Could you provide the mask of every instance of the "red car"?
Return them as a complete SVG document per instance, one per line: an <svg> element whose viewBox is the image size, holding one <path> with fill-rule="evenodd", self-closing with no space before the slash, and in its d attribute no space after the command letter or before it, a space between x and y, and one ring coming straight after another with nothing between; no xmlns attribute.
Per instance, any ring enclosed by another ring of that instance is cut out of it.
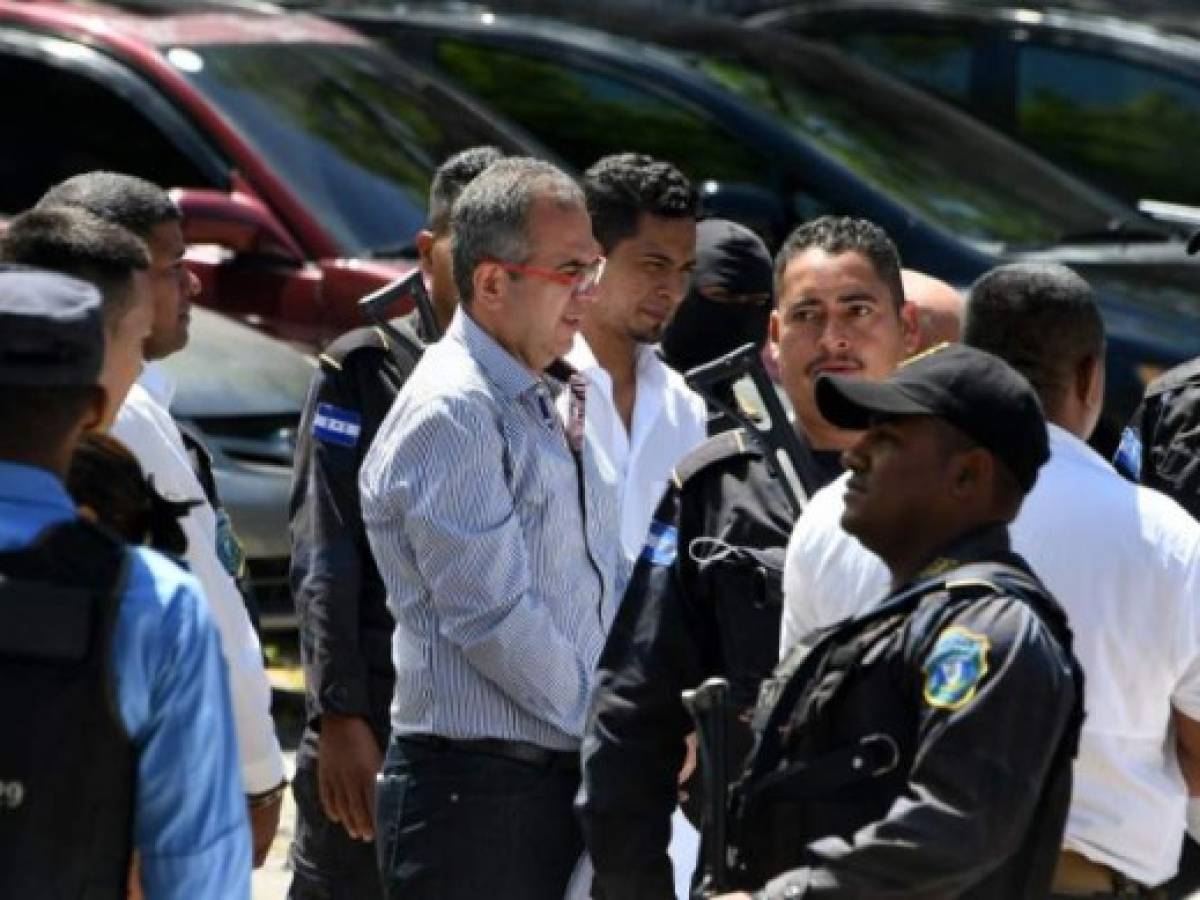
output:
<svg viewBox="0 0 1200 900"><path fill-rule="evenodd" d="M204 286L199 302L295 341L316 345L363 321L354 305L360 296L412 267L412 236L422 224L431 174L442 159L463 148L486 143L527 155L548 155L526 135L470 99L336 24L298 13L187 11L187 2L111 4L0 0L0 84L4 84L3 137L0 141L0 216L29 207L48 186L72 174L97 168L128 172L173 188L184 212L190 259Z"/></svg>

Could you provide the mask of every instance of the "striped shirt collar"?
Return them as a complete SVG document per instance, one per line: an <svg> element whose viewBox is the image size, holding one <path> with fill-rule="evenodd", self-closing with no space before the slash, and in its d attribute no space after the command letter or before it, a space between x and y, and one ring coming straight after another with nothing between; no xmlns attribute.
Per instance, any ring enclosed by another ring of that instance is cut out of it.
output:
<svg viewBox="0 0 1200 900"><path fill-rule="evenodd" d="M471 357L475 360L491 382L507 397L514 400L544 382L539 379L506 350L460 306L456 312L445 338L456 341L465 347Z"/></svg>

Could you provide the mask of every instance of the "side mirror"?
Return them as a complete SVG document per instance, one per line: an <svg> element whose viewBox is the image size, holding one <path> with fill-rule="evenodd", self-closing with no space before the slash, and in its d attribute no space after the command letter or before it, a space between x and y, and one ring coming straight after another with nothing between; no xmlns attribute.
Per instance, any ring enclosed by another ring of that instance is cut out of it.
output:
<svg viewBox="0 0 1200 900"><path fill-rule="evenodd" d="M703 214L708 217L717 217L731 220L745 226L758 234L772 251L779 246L785 236L788 219L783 203L775 194L759 186L745 183L727 183L709 180L702 183L700 189Z"/></svg>
<svg viewBox="0 0 1200 900"><path fill-rule="evenodd" d="M304 253L274 215L257 197L235 190L230 193L215 190L186 188L171 190L171 196L181 211L184 241L189 245L200 244L216 245L239 255L273 257L294 265L302 265Z"/></svg>

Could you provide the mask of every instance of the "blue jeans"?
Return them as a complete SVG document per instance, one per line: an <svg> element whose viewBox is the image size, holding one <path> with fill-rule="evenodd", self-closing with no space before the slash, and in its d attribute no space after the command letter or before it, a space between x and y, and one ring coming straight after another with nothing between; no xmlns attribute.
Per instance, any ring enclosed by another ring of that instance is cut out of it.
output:
<svg viewBox="0 0 1200 900"><path fill-rule="evenodd" d="M377 851L387 899L401 900L561 900L584 844L571 807L579 782L578 765L533 764L452 747L435 748L392 737L377 788Z"/></svg>

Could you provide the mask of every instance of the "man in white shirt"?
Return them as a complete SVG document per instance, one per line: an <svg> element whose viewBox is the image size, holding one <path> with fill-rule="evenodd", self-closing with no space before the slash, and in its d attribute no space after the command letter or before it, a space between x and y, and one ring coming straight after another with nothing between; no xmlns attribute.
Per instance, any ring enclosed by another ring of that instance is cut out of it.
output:
<svg viewBox="0 0 1200 900"><path fill-rule="evenodd" d="M565 360L586 379L585 422L587 440L612 473L619 491L621 564L618 589L620 593L644 545L651 520L674 465L706 438L707 408L702 398L687 387L681 374L664 363L654 348L685 294L696 262L698 195L686 177L671 164L629 152L602 158L585 172L582 181L594 234L607 260L595 303L586 310L581 330ZM695 831L677 811L672 856L676 863L677 887L689 884L697 843ZM567 897L588 897L591 868L584 863L574 878ZM569 391L557 401L564 418L569 413Z"/></svg>
<svg viewBox="0 0 1200 900"><path fill-rule="evenodd" d="M1083 442L1096 426L1103 400L1104 331L1087 283L1063 266L1026 264L1002 267L986 275L970 290L963 341L1002 357L1025 375L1039 392L1049 422L1051 456L1012 527L1013 544L1068 612L1075 635L1075 651L1084 667L1087 717L1074 770L1074 789L1063 850L1054 885L1055 896L1149 896L1149 888L1170 879L1178 864L1190 784L1200 784L1200 747L1196 740L1200 715L1200 526L1169 498L1127 482ZM821 629L872 605L886 594L887 574L881 561L841 529L845 478L816 494L799 522L789 547L785 575L784 650Z"/></svg>
<svg viewBox="0 0 1200 900"><path fill-rule="evenodd" d="M612 466L621 489L621 546L629 568L642 550L652 516L673 466L706 438L706 408L702 398L686 386L682 376L663 362L654 348L685 294L696 259L698 196L687 178L671 164L636 154L620 154L602 158L584 173L582 182L595 235L607 259L596 302L587 309L579 335L565 359L589 381L585 406L587 438ZM560 410L566 411L567 396L559 397Z"/></svg>
<svg viewBox="0 0 1200 900"><path fill-rule="evenodd" d="M180 522L189 543L185 561L199 580L220 633L223 653L228 666L243 785L247 794L256 868L263 863L276 831L286 782L282 755L270 714L270 688L263 665L261 648L234 578L231 559L223 560L219 551L230 542L221 537L218 517L196 475L180 431L168 411L174 387L163 372L148 364L119 411L111 433L128 446L164 498L202 501ZM147 275L154 305L154 318L142 351L149 362L181 350L187 342L190 305L200 286L183 262L184 245L179 210L162 189L141 179L112 173L94 172L70 178L49 190L37 207L78 206L105 220L120 225L142 238L150 253L150 265Z"/></svg>

